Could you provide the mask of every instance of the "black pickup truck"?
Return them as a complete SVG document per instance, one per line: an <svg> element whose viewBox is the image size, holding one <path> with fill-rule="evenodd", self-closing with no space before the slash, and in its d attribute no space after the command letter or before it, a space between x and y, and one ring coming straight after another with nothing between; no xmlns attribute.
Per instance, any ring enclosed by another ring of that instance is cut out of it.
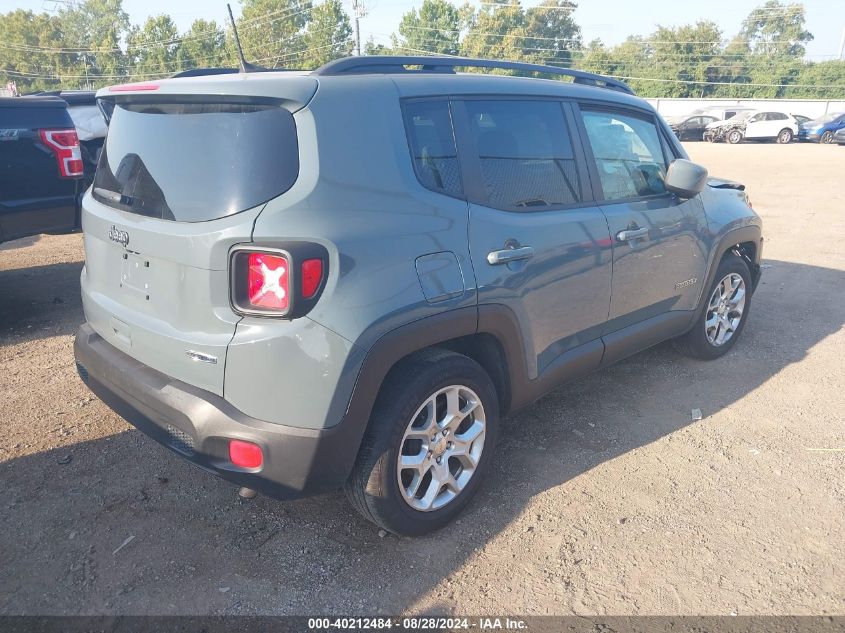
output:
<svg viewBox="0 0 845 633"><path fill-rule="evenodd" d="M69 232L79 228L79 195L82 191L84 167L77 133L67 109L67 102L57 97L0 98L0 243L36 234Z"/></svg>

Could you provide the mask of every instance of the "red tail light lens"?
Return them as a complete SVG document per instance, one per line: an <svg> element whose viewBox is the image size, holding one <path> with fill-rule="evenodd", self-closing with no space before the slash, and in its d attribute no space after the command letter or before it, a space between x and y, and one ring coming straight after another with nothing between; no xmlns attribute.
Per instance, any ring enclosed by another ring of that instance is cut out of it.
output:
<svg viewBox="0 0 845 633"><path fill-rule="evenodd" d="M43 143L52 150L56 158L61 176L67 178L75 178L83 175L83 164L79 142L76 131L72 129L63 129L59 130L39 130L39 135Z"/></svg>
<svg viewBox="0 0 845 633"><path fill-rule="evenodd" d="M256 308L277 311L286 311L289 305L290 280L289 271L289 262L285 256L265 253L248 253L248 268L247 295L250 306Z"/></svg>
<svg viewBox="0 0 845 633"><path fill-rule="evenodd" d="M328 255L324 247L310 242L287 242L276 246L239 246L233 249L230 260L230 301L235 312L239 314L294 319L307 314L319 300L324 288L328 270Z"/></svg>
<svg viewBox="0 0 845 633"><path fill-rule="evenodd" d="M232 464L244 468L259 468L263 463L263 455L261 447L254 443L238 440L231 440L229 444L229 457Z"/></svg>
<svg viewBox="0 0 845 633"><path fill-rule="evenodd" d="M323 278L323 263L321 259L309 259L302 262L301 267L301 293L303 298L309 299L315 296L319 288Z"/></svg>

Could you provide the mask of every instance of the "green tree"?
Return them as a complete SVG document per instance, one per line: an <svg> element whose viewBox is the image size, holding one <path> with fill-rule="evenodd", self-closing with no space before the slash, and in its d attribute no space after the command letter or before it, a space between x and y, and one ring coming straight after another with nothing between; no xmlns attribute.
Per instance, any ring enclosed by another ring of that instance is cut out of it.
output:
<svg viewBox="0 0 845 633"><path fill-rule="evenodd" d="M24 93L57 88L63 85L78 85L79 81L76 77L82 70L77 54L53 52L49 49L63 48L61 23L55 16L18 9L5 14L0 14L0 77L4 86L7 80L15 81L20 93Z"/></svg>
<svg viewBox="0 0 845 633"><path fill-rule="evenodd" d="M399 26L399 34L392 37L394 48L412 53L423 51L449 55L457 55L460 51L460 37L461 17L458 9L447 0L424 0L419 11L413 9L402 16Z"/></svg>
<svg viewBox="0 0 845 633"><path fill-rule="evenodd" d="M181 36L182 41L178 52L180 57L179 64L181 69L207 67L232 67L237 66L237 59L228 46L225 31L214 21L197 19L191 25L188 31Z"/></svg>
<svg viewBox="0 0 845 633"><path fill-rule="evenodd" d="M542 63L567 66L571 65L573 53L581 48L581 31L574 19L573 13L577 5L569 0L544 0L540 4L527 10L525 17L525 38L521 43L525 57L532 58Z"/></svg>
<svg viewBox="0 0 845 633"><path fill-rule="evenodd" d="M349 17L344 10L340 0L326 0L321 4L315 6L311 12L311 19L308 24L303 39L303 51L300 57L302 68L316 68L332 60L350 55L353 47L352 29Z"/></svg>
<svg viewBox="0 0 845 633"><path fill-rule="evenodd" d="M183 58L178 30L170 15L161 14L147 19L142 28L136 26L131 29L127 38L127 55L132 64L132 75L136 77L163 77L182 69L178 64Z"/></svg>
<svg viewBox="0 0 845 633"><path fill-rule="evenodd" d="M479 11L467 16L468 31L461 44L461 53L469 57L482 57L497 59L525 60L523 44L526 38L526 15L518 0L493 0L493 2L484 4Z"/></svg>
<svg viewBox="0 0 845 633"><path fill-rule="evenodd" d="M803 57L806 51L804 44L814 39L813 35L805 29L805 7L801 4L783 4L777 0L768 0L765 4L753 10L743 23L741 34L748 42L753 53L773 57Z"/></svg>
<svg viewBox="0 0 845 633"><path fill-rule="evenodd" d="M67 8L60 11L58 17L62 26L63 34L59 39L64 47L72 47L86 52L78 55L77 63L85 74L101 77L93 82L95 86L117 83L127 74L127 61L120 45L129 32L130 24L128 14L123 10L122 0L86 0L78 4L69 4Z"/></svg>
<svg viewBox="0 0 845 633"><path fill-rule="evenodd" d="M304 29L309 20L312 7L311 0L242 0L242 13L238 28L241 41L247 61L268 67L285 66L297 67L301 62L300 56L303 50Z"/></svg>

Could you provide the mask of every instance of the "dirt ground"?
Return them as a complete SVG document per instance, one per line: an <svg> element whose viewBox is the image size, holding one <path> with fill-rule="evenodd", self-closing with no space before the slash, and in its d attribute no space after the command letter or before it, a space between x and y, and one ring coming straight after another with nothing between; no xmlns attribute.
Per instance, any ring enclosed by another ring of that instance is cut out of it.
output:
<svg viewBox="0 0 845 633"><path fill-rule="evenodd" d="M356 516L340 493L286 504L263 498L242 502L230 485L191 466L130 427L90 394L75 374L71 342L82 317L78 282L83 256L79 235L28 239L0 246L0 614L355 614L429 612L468 614L845 614L845 192L845 147L810 145L713 145L688 144L689 154L716 174L745 182L765 225L765 271L743 337L727 357L708 363L683 358L665 344L567 386L506 420L497 462L483 491L457 524L425 539L380 537L376 528ZM704 413L701 421L690 419L696 407Z"/></svg>

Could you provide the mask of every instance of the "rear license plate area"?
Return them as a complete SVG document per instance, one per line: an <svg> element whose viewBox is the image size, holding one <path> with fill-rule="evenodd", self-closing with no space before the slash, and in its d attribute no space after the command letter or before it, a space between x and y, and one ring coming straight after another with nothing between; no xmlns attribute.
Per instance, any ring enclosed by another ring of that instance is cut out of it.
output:
<svg viewBox="0 0 845 633"><path fill-rule="evenodd" d="M134 296L139 300L150 301L151 283L151 264L148 259L136 253L126 252L123 255L121 266L120 287L127 293Z"/></svg>

